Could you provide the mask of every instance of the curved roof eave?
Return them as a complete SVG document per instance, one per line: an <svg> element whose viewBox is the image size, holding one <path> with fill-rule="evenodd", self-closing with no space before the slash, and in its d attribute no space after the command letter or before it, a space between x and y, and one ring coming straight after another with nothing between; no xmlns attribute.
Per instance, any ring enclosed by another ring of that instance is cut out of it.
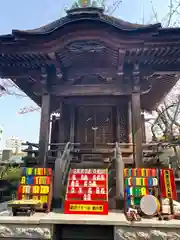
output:
<svg viewBox="0 0 180 240"><path fill-rule="evenodd" d="M16 29L12 30L12 35L17 36L15 35L39 36L51 34L52 32L56 31L61 28L66 26L67 25L72 23L86 20L93 21L98 21L104 23L105 23L118 29L119 30L127 32L152 31L156 31L161 28L161 23L146 25L133 24L116 18L105 15L100 16L96 17L90 15L92 14L86 14L86 16L81 16L79 13L78 17L74 18L67 16L63 18L57 20L49 24L39 28L30 30L24 30L26 31Z"/></svg>

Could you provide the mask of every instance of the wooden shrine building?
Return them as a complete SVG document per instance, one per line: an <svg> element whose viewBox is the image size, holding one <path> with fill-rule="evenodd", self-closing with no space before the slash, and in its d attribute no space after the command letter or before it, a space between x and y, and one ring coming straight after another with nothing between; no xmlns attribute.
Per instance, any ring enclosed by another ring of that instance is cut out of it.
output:
<svg viewBox="0 0 180 240"><path fill-rule="evenodd" d="M24 92L41 107L41 114L38 161L40 165L46 163L48 156L49 139L51 139L51 149L57 148L58 143L65 143L70 142L79 144L79 151L105 153L111 150L114 142L123 143L134 143L133 158L128 160L125 154L129 148L124 149L124 162L131 165L135 161L136 166L142 166L142 144L144 140L144 130L143 111L152 111L179 79L180 67L180 29L174 28L164 29L160 24L146 25L134 24L106 15L101 8L94 3L86 5L75 4L72 9L68 10L66 16L47 25L36 29L23 31L13 29L11 34L0 36L0 78L9 78ZM50 129L50 117L53 112L60 113L60 118L53 118ZM33 126L26 126L32 129Z"/></svg>

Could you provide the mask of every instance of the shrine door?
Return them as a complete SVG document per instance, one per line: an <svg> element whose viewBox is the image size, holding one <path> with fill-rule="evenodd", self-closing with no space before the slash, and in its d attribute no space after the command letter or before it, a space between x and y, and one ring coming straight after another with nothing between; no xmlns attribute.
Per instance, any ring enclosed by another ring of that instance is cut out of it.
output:
<svg viewBox="0 0 180 240"><path fill-rule="evenodd" d="M81 106L83 107L78 107L77 112L77 141L81 143L82 143L95 147L99 144L100 145L113 142L113 130L112 107L100 106Z"/></svg>

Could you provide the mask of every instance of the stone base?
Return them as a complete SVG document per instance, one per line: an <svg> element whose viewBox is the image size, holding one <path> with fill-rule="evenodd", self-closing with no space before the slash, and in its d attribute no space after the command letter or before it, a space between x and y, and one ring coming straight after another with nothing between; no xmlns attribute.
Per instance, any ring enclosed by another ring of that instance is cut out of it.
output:
<svg viewBox="0 0 180 240"><path fill-rule="evenodd" d="M78 230L81 235L82 239L89 239L89 240L97 238L97 227L105 228L107 232L105 236L109 235L109 240L180 240L180 220L160 221L156 219L144 219L139 222L131 222L127 221L125 216L121 213L111 212L107 215L85 215L63 214L51 212L47 214L43 213L36 213L29 217L20 217L4 216L0 216L0 239L9 239L13 240L18 239L49 239L53 240L62 239L62 230L71 235L71 229ZM88 232L82 230L88 227L87 225L92 228L93 237L89 238ZM72 234L69 239L77 239L75 235ZM99 238L103 240L108 238Z"/></svg>
<svg viewBox="0 0 180 240"><path fill-rule="evenodd" d="M176 228L172 229L165 228L159 229L154 229L150 227L145 228L129 227L115 227L115 234L114 239L117 240L131 240L129 239L136 240L179 240L180 238L180 231L177 229Z"/></svg>
<svg viewBox="0 0 180 240"><path fill-rule="evenodd" d="M40 240L47 239L51 240L53 236L53 232L51 226L27 225L27 226L16 224L0 224L0 239L9 239L13 240L18 239L38 239Z"/></svg>

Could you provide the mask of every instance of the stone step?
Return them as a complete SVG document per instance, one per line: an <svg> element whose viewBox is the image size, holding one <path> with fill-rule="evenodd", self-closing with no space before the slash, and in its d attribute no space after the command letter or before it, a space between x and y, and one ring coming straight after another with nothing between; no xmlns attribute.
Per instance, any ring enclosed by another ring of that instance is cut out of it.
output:
<svg viewBox="0 0 180 240"><path fill-rule="evenodd" d="M90 161L89 162L87 161L83 161L85 162L75 163L71 162L70 167L73 168L81 168L79 169L86 168L96 168L94 169L102 168L100 169L104 168L107 168L107 164L103 163L105 162L96 161L92 161L94 162Z"/></svg>

